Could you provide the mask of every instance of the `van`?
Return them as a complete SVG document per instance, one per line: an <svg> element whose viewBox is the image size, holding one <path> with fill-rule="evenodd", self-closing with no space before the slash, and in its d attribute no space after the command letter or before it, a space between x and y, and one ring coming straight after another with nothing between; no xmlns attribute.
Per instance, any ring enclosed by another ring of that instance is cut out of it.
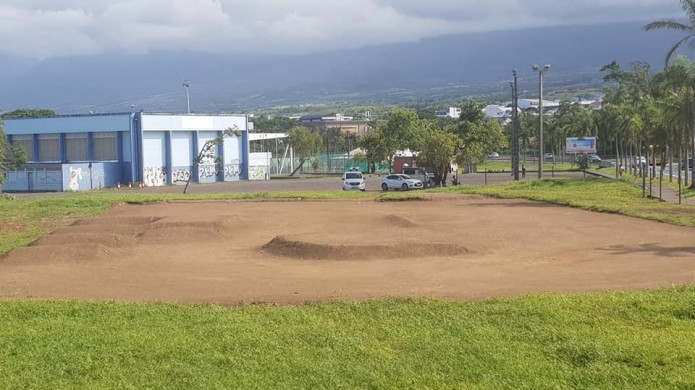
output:
<svg viewBox="0 0 695 390"><path fill-rule="evenodd" d="M414 167L404 167L403 170L403 174L407 175L414 179L420 180L423 184L425 188L435 187L434 174L432 173L426 172L426 170L422 168Z"/></svg>

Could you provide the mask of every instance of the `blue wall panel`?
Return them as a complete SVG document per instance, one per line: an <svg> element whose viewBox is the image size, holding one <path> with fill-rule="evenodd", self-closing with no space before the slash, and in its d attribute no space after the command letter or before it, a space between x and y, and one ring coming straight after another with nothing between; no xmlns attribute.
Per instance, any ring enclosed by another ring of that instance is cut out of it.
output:
<svg viewBox="0 0 695 390"><path fill-rule="evenodd" d="M131 131L131 118L130 114L119 114L115 115L99 115L77 116L62 116L50 118L6 119L4 122L6 134L25 134L48 133L68 133L91 132Z"/></svg>
<svg viewBox="0 0 695 390"><path fill-rule="evenodd" d="M63 175L62 173L63 180L62 185L65 191L79 191L104 188L109 187L115 187L121 179L122 166L114 161L109 163L102 163L66 164L62 166Z"/></svg>

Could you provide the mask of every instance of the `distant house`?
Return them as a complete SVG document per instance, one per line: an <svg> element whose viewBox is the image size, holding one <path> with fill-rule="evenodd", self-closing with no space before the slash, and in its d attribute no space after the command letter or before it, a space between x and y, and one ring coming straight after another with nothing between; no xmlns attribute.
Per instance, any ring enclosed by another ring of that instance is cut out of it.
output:
<svg viewBox="0 0 695 390"><path fill-rule="evenodd" d="M299 117L299 121L303 123L320 122L328 122L349 121L353 121L354 118L351 116L346 116L339 113L323 115L307 115Z"/></svg>
<svg viewBox="0 0 695 390"><path fill-rule="evenodd" d="M455 119L459 119L461 115L461 109L457 107L450 107L447 109L437 110L435 115L439 118L446 118L446 117Z"/></svg>
<svg viewBox="0 0 695 390"><path fill-rule="evenodd" d="M346 116L337 112L336 114L320 115L306 115L299 117L299 122L303 125L308 127L325 129L330 128L339 128L342 133L363 134L372 130L369 120L356 120L350 116Z"/></svg>
<svg viewBox="0 0 695 390"><path fill-rule="evenodd" d="M482 109L485 119L492 120L496 120L505 123L511 120L512 112L512 108L498 105L489 105Z"/></svg>
<svg viewBox="0 0 695 390"><path fill-rule="evenodd" d="M538 99L518 99L518 106L520 110L524 111L539 112L538 103L539 103ZM558 101L543 100L543 108L545 112L557 110L560 106L560 102Z"/></svg>

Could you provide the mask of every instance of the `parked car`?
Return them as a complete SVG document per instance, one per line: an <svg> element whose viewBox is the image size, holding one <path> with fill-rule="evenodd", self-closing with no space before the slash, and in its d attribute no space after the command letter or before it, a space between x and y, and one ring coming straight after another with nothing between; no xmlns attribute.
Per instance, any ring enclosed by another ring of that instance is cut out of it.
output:
<svg viewBox="0 0 695 390"><path fill-rule="evenodd" d="M545 153L544 156L545 159L548 160L552 160L554 157L553 153Z"/></svg>
<svg viewBox="0 0 695 390"><path fill-rule="evenodd" d="M488 158L499 158L500 156L498 152L492 152L487 155Z"/></svg>
<svg viewBox="0 0 695 390"><path fill-rule="evenodd" d="M594 154L589 154L588 157L591 162L595 162L596 163L601 162L601 158L598 155Z"/></svg>
<svg viewBox="0 0 695 390"><path fill-rule="evenodd" d="M342 177L342 186L343 190L355 190L366 191L366 184L363 176L361 172L357 171L350 171L344 173Z"/></svg>
<svg viewBox="0 0 695 390"><path fill-rule="evenodd" d="M633 165L634 168L636 164L637 167L644 165L642 164L647 164L647 160L645 156L636 156Z"/></svg>
<svg viewBox="0 0 695 390"><path fill-rule="evenodd" d="M416 167L404 167L402 173L409 176L413 179L420 180L423 184L425 188L435 187L435 178L434 173L428 172L425 169Z"/></svg>
<svg viewBox="0 0 695 390"><path fill-rule="evenodd" d="M424 187L422 181L414 179L407 175L403 174L391 174L383 177L381 186L383 191L386 191L390 189L399 189L405 191L412 189L421 189Z"/></svg>

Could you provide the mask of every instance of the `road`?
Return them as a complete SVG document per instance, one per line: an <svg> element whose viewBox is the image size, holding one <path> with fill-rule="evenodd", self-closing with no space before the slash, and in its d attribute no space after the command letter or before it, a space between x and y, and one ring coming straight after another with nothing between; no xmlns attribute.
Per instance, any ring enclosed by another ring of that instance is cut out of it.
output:
<svg viewBox="0 0 695 390"><path fill-rule="evenodd" d="M261 192L303 191L341 190L341 179L338 175L314 178L278 178L267 181L248 181L224 182L205 184L191 184L188 189L188 193L194 194L199 193L210 193L229 192L238 193ZM512 177L510 172L492 173L460 174L459 179L463 185L475 185L498 184L511 181ZM150 187L143 189L123 189L120 191L130 191L148 193L179 193L183 192L183 186L171 185L160 187ZM367 191L371 192L381 191L381 180L383 175L370 175L365 175ZM584 176L582 172L557 172L545 171L544 178L558 177L569 178L579 178ZM60 192L56 193L18 193L13 195L21 198L61 196L70 192ZM537 180L537 172L529 171L525 180ZM114 191L110 189L106 191Z"/></svg>

